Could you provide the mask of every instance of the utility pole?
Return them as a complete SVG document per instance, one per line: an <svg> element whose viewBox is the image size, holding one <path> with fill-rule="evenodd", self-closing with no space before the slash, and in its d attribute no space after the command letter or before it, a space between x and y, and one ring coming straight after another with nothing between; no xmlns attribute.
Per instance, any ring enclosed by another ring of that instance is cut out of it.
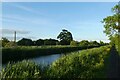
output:
<svg viewBox="0 0 120 80"><path fill-rule="evenodd" d="M16 43L16 30L14 33L14 43Z"/></svg>

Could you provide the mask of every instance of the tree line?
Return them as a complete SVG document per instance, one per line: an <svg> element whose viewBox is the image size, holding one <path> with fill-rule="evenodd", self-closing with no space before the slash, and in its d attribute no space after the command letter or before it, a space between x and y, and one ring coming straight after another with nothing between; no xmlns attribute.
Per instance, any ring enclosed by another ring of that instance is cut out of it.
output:
<svg viewBox="0 0 120 80"><path fill-rule="evenodd" d="M50 45L64 45L66 45L62 43L62 44L61 43L61 42L55 39L39 39L34 41L30 39L26 38L22 38L22 39L16 42L16 45L21 46L37 46ZM107 43L102 42L104 41L96 42L98 41L93 41L83 40L79 42L80 41L76 41L72 40L68 45L75 46L84 46L82 47L89 46L101 46L109 44ZM6 38L2 38L2 47L7 47L15 45L14 42L10 41Z"/></svg>

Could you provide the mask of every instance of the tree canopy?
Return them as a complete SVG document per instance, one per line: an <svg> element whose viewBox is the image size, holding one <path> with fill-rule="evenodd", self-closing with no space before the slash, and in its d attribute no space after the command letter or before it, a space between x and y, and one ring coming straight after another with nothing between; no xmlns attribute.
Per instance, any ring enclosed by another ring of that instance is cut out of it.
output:
<svg viewBox="0 0 120 80"><path fill-rule="evenodd" d="M10 42L7 38L3 37L2 38L1 42L2 40L1 44L2 42L2 47L3 47L9 42Z"/></svg>
<svg viewBox="0 0 120 80"><path fill-rule="evenodd" d="M73 39L71 32L70 32L67 30L63 29L61 33L60 31L60 33L57 37L57 39L60 39L60 44L69 45L70 43Z"/></svg>
<svg viewBox="0 0 120 80"><path fill-rule="evenodd" d="M16 43L19 45L28 46L32 46L33 45L33 41L30 39L24 38L20 40Z"/></svg>
<svg viewBox="0 0 120 80"><path fill-rule="evenodd" d="M117 47L119 54L120 52L120 1L117 5L112 8L113 15L112 16L108 16L105 18L104 18L102 22L104 23L104 29L105 27L104 34L105 32L107 36L108 36L111 41L112 45L115 45L113 44L117 45L116 49ZM117 36L116 37L116 35L117 35ZM116 42L117 42L117 43L116 44Z"/></svg>
<svg viewBox="0 0 120 80"><path fill-rule="evenodd" d="M120 33L120 24L119 26L120 22L120 5L117 5L112 8L112 12L115 13L111 16L107 16L107 17L103 19L102 23L104 23L104 29L105 27L104 34L105 32L107 36L111 37L115 35L116 33L117 35L119 31Z"/></svg>

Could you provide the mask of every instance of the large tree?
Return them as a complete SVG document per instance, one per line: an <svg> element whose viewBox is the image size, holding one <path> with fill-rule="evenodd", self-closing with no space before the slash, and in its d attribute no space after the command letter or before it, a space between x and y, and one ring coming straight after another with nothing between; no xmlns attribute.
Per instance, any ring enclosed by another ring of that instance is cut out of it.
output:
<svg viewBox="0 0 120 80"><path fill-rule="evenodd" d="M118 51L120 49L120 3L119 3L115 6L112 8L113 15L112 16L108 16L106 18L104 18L102 22L104 23L104 28L105 28L104 33L106 33L106 34L112 42L113 39L112 38L114 38L115 35L117 35L118 36L118 39L117 39L118 40L117 42L119 43L116 44L118 45ZM112 40L111 39L112 39ZM114 44L115 44L115 43Z"/></svg>
<svg viewBox="0 0 120 80"><path fill-rule="evenodd" d="M63 45L70 45L70 43L73 39L71 32L70 32L67 30L63 29L61 33L60 31L60 33L57 37L57 39L60 39L60 44Z"/></svg>
<svg viewBox="0 0 120 80"><path fill-rule="evenodd" d="M117 5L112 8L112 12L115 13L111 16L106 16L108 17L104 18L102 22L104 23L104 29L105 27L104 34L105 32L107 36L111 37L115 35L116 33L117 35L119 31L120 33L120 24L119 26L120 22L120 15L119 11L120 13L119 9L120 11L120 6L118 5Z"/></svg>

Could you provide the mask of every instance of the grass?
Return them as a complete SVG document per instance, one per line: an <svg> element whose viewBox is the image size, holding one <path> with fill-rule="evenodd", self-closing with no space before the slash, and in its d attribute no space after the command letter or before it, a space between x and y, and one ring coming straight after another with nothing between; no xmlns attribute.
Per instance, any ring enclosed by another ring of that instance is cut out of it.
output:
<svg viewBox="0 0 120 80"><path fill-rule="evenodd" d="M42 66L40 65L38 65L31 61L29 61L23 60L23 61L15 63L14 65L14 63L12 64L9 63L6 67L7 68L2 69L1 78L4 78L2 79L7 78L9 79L10 78L22 78L26 80L26 79L31 78L37 78L37 79L41 78L42 75L43 77L43 73Z"/></svg>
<svg viewBox="0 0 120 80"><path fill-rule="evenodd" d="M24 60L24 61L13 64L8 64L6 68L2 69L1 76L3 78L24 78L25 80L29 78L38 78L36 79L43 78L50 78L48 79L55 78L83 78L87 79L92 78L106 78L106 67L108 64L108 60L111 46L105 46L104 47L89 49L77 52L72 52L72 53L65 56L63 56L51 64L52 65L46 66L38 65L33 62L27 61Z"/></svg>
<svg viewBox="0 0 120 80"><path fill-rule="evenodd" d="M53 62L48 71L48 76L52 78L54 77L54 78L58 77L56 78L106 78L106 70L107 62L109 55L110 51L110 47L108 45L107 47L103 47L91 49L80 51L82 52L74 53L70 54L59 59L54 62Z"/></svg>

